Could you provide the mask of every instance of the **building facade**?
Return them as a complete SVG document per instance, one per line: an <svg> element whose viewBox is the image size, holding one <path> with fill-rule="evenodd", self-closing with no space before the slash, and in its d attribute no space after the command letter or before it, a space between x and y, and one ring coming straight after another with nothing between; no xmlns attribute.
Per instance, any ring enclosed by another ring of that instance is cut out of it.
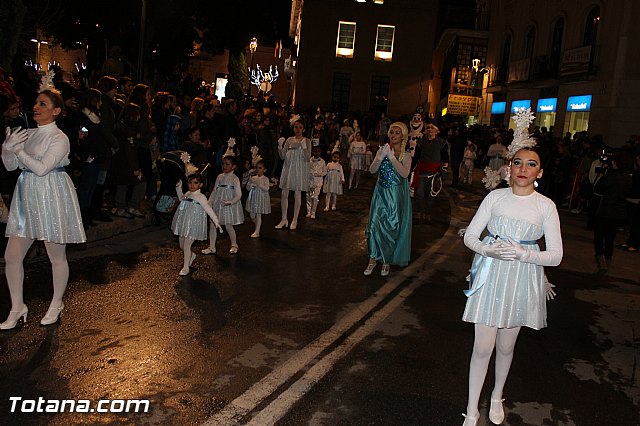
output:
<svg viewBox="0 0 640 426"><path fill-rule="evenodd" d="M371 111L396 116L413 113L419 105L428 111L428 91L431 74L431 61L434 42L437 13L437 0L293 0L290 28L290 34L296 44L290 66L295 67L293 101L298 108L320 108L340 111Z"/></svg>
<svg viewBox="0 0 640 426"><path fill-rule="evenodd" d="M492 124L502 124L513 127L510 118L516 108L530 106L535 113L537 126L553 127L553 134L558 137L570 132L587 131L589 135L602 135L606 144L620 147L631 135L639 133L640 54L636 47L640 39L640 34L634 26L633 16L640 16L640 2L631 0L611 1L575 0L488 0L477 2L490 16L487 58L486 96L487 112Z"/></svg>

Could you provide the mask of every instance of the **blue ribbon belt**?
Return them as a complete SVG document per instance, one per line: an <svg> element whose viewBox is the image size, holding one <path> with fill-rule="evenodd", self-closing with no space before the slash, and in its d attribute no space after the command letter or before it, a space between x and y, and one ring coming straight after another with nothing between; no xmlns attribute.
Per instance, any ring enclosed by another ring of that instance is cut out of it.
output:
<svg viewBox="0 0 640 426"><path fill-rule="evenodd" d="M470 274L470 286L473 286L478 271L482 266L481 274L478 280L481 283L478 287L463 291L466 296L469 297L473 295L483 287L487 280L488 273L495 258L483 256L474 256ZM519 240L521 241L514 240L521 245L536 245L538 240ZM493 244L498 241L501 237L490 234L491 237L487 244Z"/></svg>
<svg viewBox="0 0 640 426"><path fill-rule="evenodd" d="M24 179L25 173L33 173L33 171L29 169L24 169L20 175L16 187L16 195L18 200L22 200L22 186ZM18 209L18 224L17 231L19 232L23 230L26 222L26 218L23 209ZM48 173L54 173L65 172L64 167L58 167L53 169Z"/></svg>
<svg viewBox="0 0 640 426"><path fill-rule="evenodd" d="M218 185L219 188L224 188L228 187L228 188L232 189L236 188L232 185Z"/></svg>
<svg viewBox="0 0 640 426"><path fill-rule="evenodd" d="M179 208L181 210L183 210L186 204L182 203L182 201L189 202L194 202L194 199L190 198L183 198L180 203Z"/></svg>

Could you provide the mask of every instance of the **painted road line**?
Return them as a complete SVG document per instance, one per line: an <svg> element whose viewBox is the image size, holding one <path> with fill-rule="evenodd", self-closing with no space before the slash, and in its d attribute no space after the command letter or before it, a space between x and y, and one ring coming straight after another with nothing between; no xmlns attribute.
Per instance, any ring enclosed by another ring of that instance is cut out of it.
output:
<svg viewBox="0 0 640 426"><path fill-rule="evenodd" d="M431 270L424 276L415 277L409 285L402 290L377 311L339 345L315 364L299 379L295 382L266 407L256 414L246 425L259 426L274 424L284 416L291 408L297 402L332 369L335 364L344 357L361 341L376 330L381 323L395 310L404 303L407 298L418 288L422 286L434 273L432 267L443 262L446 256L442 256L429 264ZM454 245L449 243L446 250L451 251ZM444 240L453 242L453 237L452 238L442 238Z"/></svg>
<svg viewBox="0 0 640 426"><path fill-rule="evenodd" d="M427 261L444 246L450 248L453 244L444 245L455 238L455 232L451 223L443 238L435 243L418 259L392 278L374 294L356 306L324 333L284 362L218 412L204 422L202 426L222 425L226 426L238 423L266 399L272 395L283 385L312 361L356 324L369 314L390 294L409 278L414 279L425 273L431 265L427 265ZM453 202L449 196L449 204L453 207Z"/></svg>

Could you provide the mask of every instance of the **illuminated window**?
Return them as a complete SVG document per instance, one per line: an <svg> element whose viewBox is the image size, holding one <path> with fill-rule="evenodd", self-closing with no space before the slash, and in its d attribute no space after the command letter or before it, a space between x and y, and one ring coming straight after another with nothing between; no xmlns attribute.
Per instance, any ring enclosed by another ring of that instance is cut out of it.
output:
<svg viewBox="0 0 640 426"><path fill-rule="evenodd" d="M336 51L336 56L339 57L351 58L353 57L355 41L356 23L352 22L348 22L340 21L339 24Z"/></svg>
<svg viewBox="0 0 640 426"><path fill-rule="evenodd" d="M376 60L391 61L393 52L393 47L395 28L394 26L382 25L378 25L376 46L375 55L374 55Z"/></svg>

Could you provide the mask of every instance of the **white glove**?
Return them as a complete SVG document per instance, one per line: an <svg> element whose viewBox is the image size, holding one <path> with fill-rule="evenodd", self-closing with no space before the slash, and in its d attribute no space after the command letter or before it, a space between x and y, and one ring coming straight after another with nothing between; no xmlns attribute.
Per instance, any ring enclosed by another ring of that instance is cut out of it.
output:
<svg viewBox="0 0 640 426"><path fill-rule="evenodd" d="M521 260L526 257L526 255L528 250L526 249L520 244L509 237L508 240L509 245L512 247L515 252L515 257L517 260Z"/></svg>
<svg viewBox="0 0 640 426"><path fill-rule="evenodd" d="M491 244L485 244L481 251L483 256L496 258L497 259L507 261L511 261L515 260L516 256L514 249L510 246L501 241Z"/></svg>
<svg viewBox="0 0 640 426"><path fill-rule="evenodd" d="M223 229L220 224L218 220L214 220L216 221L212 221L214 225L220 232L221 233L223 233Z"/></svg>
<svg viewBox="0 0 640 426"><path fill-rule="evenodd" d="M395 158L395 154L394 150L390 145L386 145L387 149L386 155L390 160L394 158Z"/></svg>
<svg viewBox="0 0 640 426"><path fill-rule="evenodd" d="M5 140L3 146L6 150L11 151L15 151L15 147L20 144L24 143L29 137L28 133L26 129L20 129L12 133L9 127L7 127L5 133Z"/></svg>
<svg viewBox="0 0 640 426"><path fill-rule="evenodd" d="M555 285L550 283L547 278L546 274L545 273L544 278L545 290L546 300L551 300L555 298L556 294L553 288L555 288Z"/></svg>
<svg viewBox="0 0 640 426"><path fill-rule="evenodd" d="M380 161L385 157L385 153L384 150L386 145L381 147L380 147L376 153L375 159Z"/></svg>
<svg viewBox="0 0 640 426"><path fill-rule="evenodd" d="M280 137L278 140L278 146L282 149L284 146L284 144L286 140L284 137Z"/></svg>

